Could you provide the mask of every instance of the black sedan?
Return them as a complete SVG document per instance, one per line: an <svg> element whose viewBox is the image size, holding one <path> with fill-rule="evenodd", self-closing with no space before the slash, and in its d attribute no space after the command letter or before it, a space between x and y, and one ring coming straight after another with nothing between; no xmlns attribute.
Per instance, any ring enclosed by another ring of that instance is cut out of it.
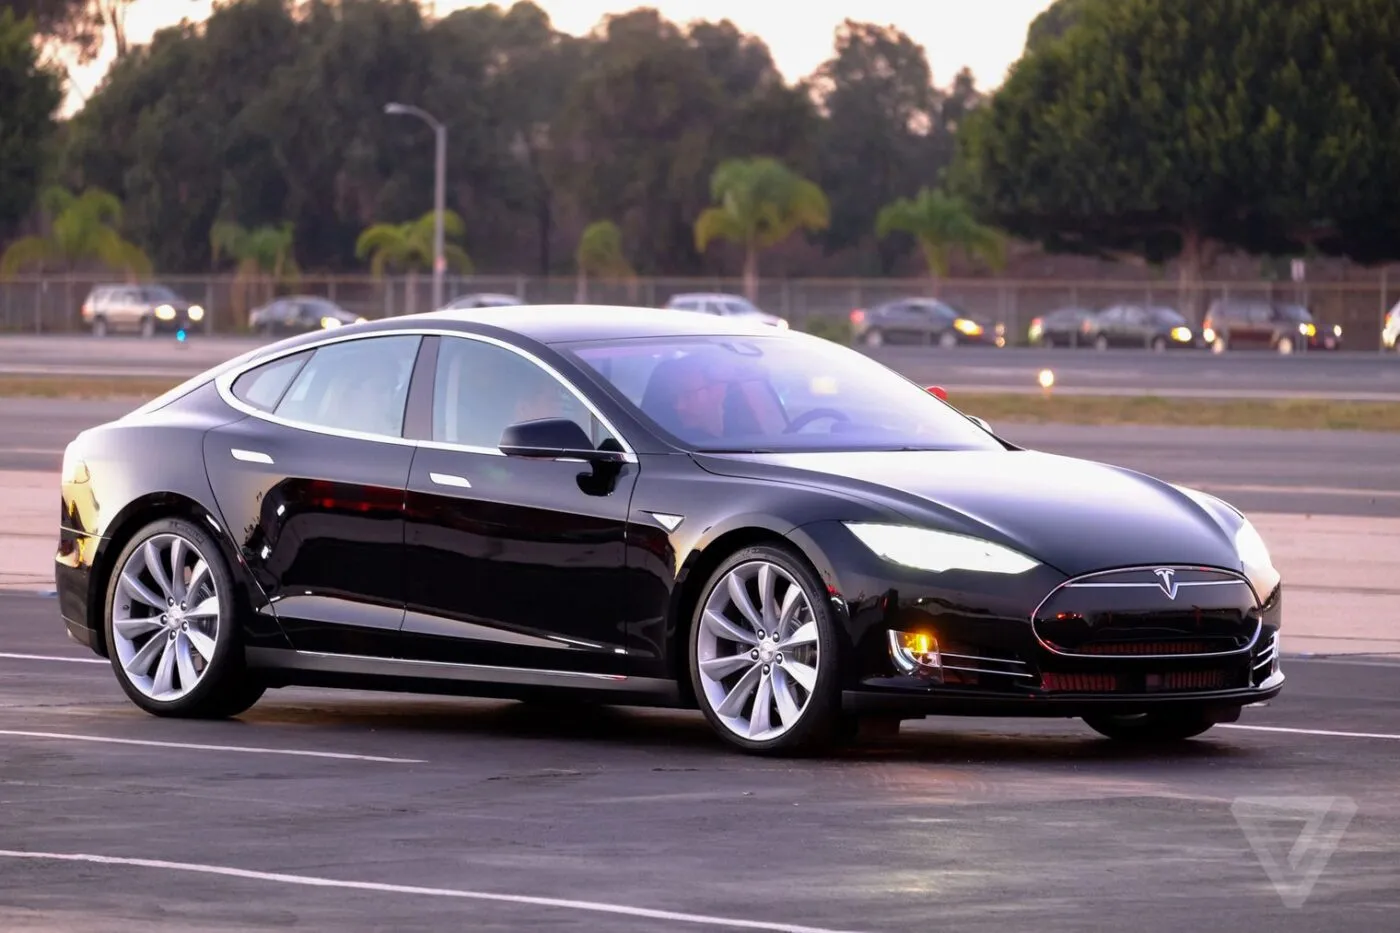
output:
<svg viewBox="0 0 1400 933"><path fill-rule="evenodd" d="M883 365L823 339L727 318L570 306L439 312L357 324L263 346L191 380L119 420L83 432L65 450L56 573L60 610L70 636L107 658L130 700L152 714L195 717L237 716L269 689L294 684L528 698L562 691L607 702L699 707L720 736L749 751L795 751L930 713L1079 717L1108 737L1171 741L1196 735L1279 692L1280 577L1252 524L1224 501L1123 469L1020 449Z"/></svg>

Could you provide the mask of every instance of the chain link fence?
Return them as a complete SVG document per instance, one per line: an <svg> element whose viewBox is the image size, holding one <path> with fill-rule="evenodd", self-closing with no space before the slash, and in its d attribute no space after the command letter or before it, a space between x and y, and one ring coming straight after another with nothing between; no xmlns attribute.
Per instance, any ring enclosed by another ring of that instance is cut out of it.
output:
<svg viewBox="0 0 1400 933"><path fill-rule="evenodd" d="M1172 307L1197 325L1212 300L1252 298L1301 304L1310 309L1320 328L1342 327L1344 347L1354 350L1379 350L1385 314L1400 300L1400 282L1321 284L1286 282L1204 282L1190 295L1167 282L947 280L934 285L928 279L798 279L760 281L756 302L763 309L786 317L795 327L837 337L848 327L851 312L899 298L936 295L967 315L997 329L1008 345L1025 344L1032 319L1060 308L1102 309L1117 304ZM201 327L208 333L236 334L247 331L248 312L278 295L320 295L367 319L431 310L431 277L421 275L400 277L304 276L296 283L279 285L230 275L160 277L157 281L207 309ZM657 278L581 283L571 277L490 276L448 277L444 285L444 301L472 293L504 293L533 304L581 302L661 307L674 295L689 292L743 293L742 282L732 279ZM75 276L19 277L0 280L0 331L45 334L76 333L85 330L80 308L90 291L99 284L117 284L111 278Z"/></svg>

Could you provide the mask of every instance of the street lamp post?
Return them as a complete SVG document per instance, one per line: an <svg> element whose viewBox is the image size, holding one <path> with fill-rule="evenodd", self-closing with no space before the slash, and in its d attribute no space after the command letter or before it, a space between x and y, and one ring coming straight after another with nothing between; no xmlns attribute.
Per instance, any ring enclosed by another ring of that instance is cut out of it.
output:
<svg viewBox="0 0 1400 933"><path fill-rule="evenodd" d="M443 277L445 270L444 239L445 185L446 161L446 126L421 108L397 103L385 104L384 113L392 115L409 115L418 117L432 127L436 136L435 155L434 243L433 280L433 306L435 310L442 306Z"/></svg>

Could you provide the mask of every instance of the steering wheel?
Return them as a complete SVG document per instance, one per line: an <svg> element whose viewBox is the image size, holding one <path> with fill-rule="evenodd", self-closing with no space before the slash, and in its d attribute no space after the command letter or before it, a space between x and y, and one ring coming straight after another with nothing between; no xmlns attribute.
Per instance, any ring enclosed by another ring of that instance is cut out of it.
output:
<svg viewBox="0 0 1400 933"><path fill-rule="evenodd" d="M842 422L850 422L850 416L844 412L834 408L815 408L804 413L793 420L783 432L789 434L798 432L812 422L820 419L827 418Z"/></svg>

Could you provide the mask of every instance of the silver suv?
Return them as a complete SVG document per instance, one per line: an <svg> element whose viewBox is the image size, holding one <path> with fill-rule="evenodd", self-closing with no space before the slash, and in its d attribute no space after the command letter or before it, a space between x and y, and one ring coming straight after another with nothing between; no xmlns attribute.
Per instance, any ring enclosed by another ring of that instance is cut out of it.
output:
<svg viewBox="0 0 1400 933"><path fill-rule="evenodd" d="M204 321L205 311L200 305L189 302L164 285L125 284L121 285L101 285L94 288L82 305L81 318L95 336L106 336L109 332L122 331L138 332L144 337L152 337L159 331L173 332L181 330L188 331L192 325Z"/></svg>

